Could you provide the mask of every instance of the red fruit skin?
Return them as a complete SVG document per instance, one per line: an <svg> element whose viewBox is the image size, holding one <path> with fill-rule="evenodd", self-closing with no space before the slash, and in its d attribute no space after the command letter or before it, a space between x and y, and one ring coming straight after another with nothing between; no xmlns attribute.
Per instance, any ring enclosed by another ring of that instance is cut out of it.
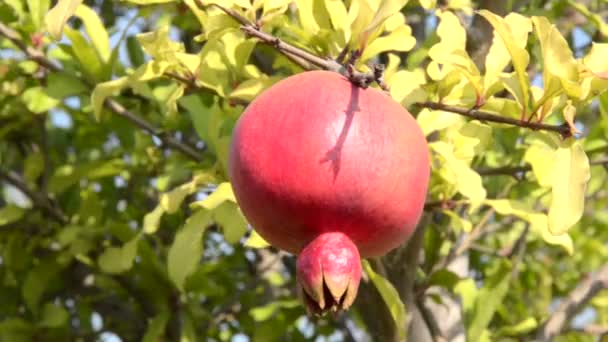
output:
<svg viewBox="0 0 608 342"><path fill-rule="evenodd" d="M413 117L399 104L379 90L358 88L340 74L326 71L309 71L284 79L267 90L248 106L235 127L229 158L229 173L236 198L244 214L259 234L274 246L297 254L311 241L324 232L342 232L352 240L363 258L383 255L407 240L412 233L422 213L430 171L428 149L424 135Z"/></svg>

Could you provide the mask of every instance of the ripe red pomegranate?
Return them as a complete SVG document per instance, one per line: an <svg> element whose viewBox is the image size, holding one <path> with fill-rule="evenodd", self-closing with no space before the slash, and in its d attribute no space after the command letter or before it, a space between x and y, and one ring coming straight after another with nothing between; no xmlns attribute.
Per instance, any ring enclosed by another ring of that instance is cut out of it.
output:
<svg viewBox="0 0 608 342"><path fill-rule="evenodd" d="M229 158L229 173L236 198L244 214L259 234L275 247L297 254L297 279L307 307L315 313L348 308L355 299L361 275L360 257L381 256L406 241L412 233L422 213L430 171L428 151L425 137L413 117L398 103L379 90L359 88L339 73L324 71L309 71L290 77L272 86L252 102L241 116L235 128Z"/></svg>

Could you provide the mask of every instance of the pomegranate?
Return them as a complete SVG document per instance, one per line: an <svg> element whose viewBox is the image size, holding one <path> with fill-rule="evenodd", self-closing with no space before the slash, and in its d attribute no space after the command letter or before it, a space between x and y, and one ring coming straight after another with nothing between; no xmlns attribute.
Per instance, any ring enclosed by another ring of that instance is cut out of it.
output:
<svg viewBox="0 0 608 342"><path fill-rule="evenodd" d="M229 174L237 201L246 217L259 234L275 247L297 254L297 279L303 299L309 310L316 313L346 309L354 302L361 275L360 258L380 256L400 245L410 237L422 213L430 171L428 150L424 135L413 117L399 104L382 92L371 88L360 88L338 73L326 71L309 71L282 80L257 97L242 114L235 128L229 156Z"/></svg>

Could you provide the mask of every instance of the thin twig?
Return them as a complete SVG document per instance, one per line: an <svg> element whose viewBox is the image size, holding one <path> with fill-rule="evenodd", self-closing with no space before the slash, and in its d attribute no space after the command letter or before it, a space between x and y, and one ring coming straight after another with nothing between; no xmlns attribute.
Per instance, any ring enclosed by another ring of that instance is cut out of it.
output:
<svg viewBox="0 0 608 342"><path fill-rule="evenodd" d="M19 175L12 171L5 172L0 170L0 179L4 179L8 183L12 185L29 197L35 207L44 212L60 224L67 224L69 221L67 217L61 209L55 205L51 197L46 194L39 193L30 188L24 180Z"/></svg>
<svg viewBox="0 0 608 342"><path fill-rule="evenodd" d="M536 130L544 130L558 133L564 137L572 136L571 130L567 123L564 123L560 125L554 125L546 124L523 120L521 120L505 117L481 111L474 108L468 109L458 107L435 102L423 102L417 104L419 107L432 109L435 110L439 110L466 116L472 119L487 122L493 122L506 124Z"/></svg>
<svg viewBox="0 0 608 342"><path fill-rule="evenodd" d="M597 294L602 290L608 288L608 264L603 264L594 274L587 277L561 302L559 306L541 326L536 337L540 341L551 341L564 330L566 330L568 322Z"/></svg>
<svg viewBox="0 0 608 342"><path fill-rule="evenodd" d="M201 162L203 159L199 152L194 148L175 138L170 133L164 133L146 120L129 111L113 99L107 99L104 104L106 108L123 117L130 121L137 126L160 139L163 145L167 146L181 152L194 161ZM39 51L26 45L17 32L0 22L0 35L8 39L27 55L28 58L49 69L55 72L62 72L63 68L59 65L49 59Z"/></svg>

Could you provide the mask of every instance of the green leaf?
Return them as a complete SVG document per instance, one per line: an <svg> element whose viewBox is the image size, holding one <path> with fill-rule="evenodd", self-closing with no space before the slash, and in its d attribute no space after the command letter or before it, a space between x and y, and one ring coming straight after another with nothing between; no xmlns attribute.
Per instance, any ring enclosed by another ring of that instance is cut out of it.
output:
<svg viewBox="0 0 608 342"><path fill-rule="evenodd" d="M538 321L533 317L529 317L513 325L501 327L497 332L498 335L507 336L515 336L527 334L532 331L538 327Z"/></svg>
<svg viewBox="0 0 608 342"><path fill-rule="evenodd" d="M65 26L64 31L72 43L71 52L79 62L82 69L88 77L89 79L94 81L102 79L103 67L102 62L96 50L84 37L80 32Z"/></svg>
<svg viewBox="0 0 608 342"><path fill-rule="evenodd" d="M567 42L555 25L552 25L546 17L533 17L532 21L541 46L543 61L543 86L545 94L533 108L538 108L547 100L553 97L564 89L569 96L577 97L581 97L581 90L578 81L579 75L577 62L575 60Z"/></svg>
<svg viewBox="0 0 608 342"><path fill-rule="evenodd" d="M415 38L412 36L411 27L405 25L398 28L387 35L373 40L365 49L361 58L362 61L366 61L374 57L383 52L390 51L409 51L415 46L416 42Z"/></svg>
<svg viewBox="0 0 608 342"><path fill-rule="evenodd" d="M167 311L163 311L157 315L148 322L148 327L144 336L142 340L144 342L158 342L163 340L165 335L165 328L168 321L170 317L169 313Z"/></svg>
<svg viewBox="0 0 608 342"><path fill-rule="evenodd" d="M199 262L203 252L202 237L205 230L212 223L212 218L209 211L203 209L195 212L186 222L183 228L176 234L175 239L169 250L167 259L169 276L178 289L183 291L185 282L188 276L194 272Z"/></svg>
<svg viewBox="0 0 608 342"><path fill-rule="evenodd" d="M102 61L109 62L110 54L109 37L104 25L100 18L94 10L85 5L80 5L74 14L81 19L84 24L86 32Z"/></svg>
<svg viewBox="0 0 608 342"><path fill-rule="evenodd" d="M8 318L0 322L0 341L23 342L29 342L33 340L33 336L36 331L35 327L30 323L20 318Z"/></svg>
<svg viewBox="0 0 608 342"><path fill-rule="evenodd" d="M138 244L142 234L138 234L128 242L121 247L108 247L100 256L98 260L99 266L105 273L116 274L130 270L132 268L135 257L137 254Z"/></svg>
<svg viewBox="0 0 608 342"><path fill-rule="evenodd" d="M82 2L82 0L59 0L55 6L46 14L45 19L45 23L47 30L51 36L56 40L60 40L62 36L63 32L63 28L68 19L74 14L77 8Z"/></svg>
<svg viewBox="0 0 608 342"><path fill-rule="evenodd" d="M428 280L428 285L431 286L435 285L443 287L450 290L454 288L458 283L462 279L458 275L447 269L443 269L432 273Z"/></svg>
<svg viewBox="0 0 608 342"><path fill-rule="evenodd" d="M55 327L59 327L66 324L70 316L67 310L62 306L51 303L46 303L42 310L42 319L39 323L40 326L52 328Z"/></svg>
<svg viewBox="0 0 608 342"><path fill-rule="evenodd" d="M427 136L433 132L442 130L458 124L462 122L462 117L449 112L441 111L431 110L424 108L418 115L416 119L423 132ZM391 90L392 93L392 87Z"/></svg>
<svg viewBox="0 0 608 342"><path fill-rule="evenodd" d="M500 80L500 76L511 60L511 56L505 45L503 39L498 35L494 35L491 46L485 61L485 67L486 73L484 77L484 89L485 97L489 97L501 88L494 87L495 83ZM508 14L504 19L505 23L509 28L516 43L525 48L525 43L532 28L532 24L529 18L513 12Z"/></svg>
<svg viewBox="0 0 608 342"><path fill-rule="evenodd" d="M31 20L33 25L36 32L40 32L42 28L44 21L45 16L50 6L50 0L26 0L27 6L29 10Z"/></svg>
<svg viewBox="0 0 608 342"><path fill-rule="evenodd" d="M574 246L572 238L566 233L555 235L549 231L549 225L547 215L539 213L529 206L519 201L502 199L500 200L486 200L485 203L491 206L501 215L513 215L529 222L530 224L531 231L542 238L547 243L560 246L564 248L568 254L572 255L574 250Z"/></svg>
<svg viewBox="0 0 608 342"><path fill-rule="evenodd" d="M24 164L24 177L26 181L30 182L35 183L38 178L44 170L44 158L42 153L38 152L31 152L26 158Z"/></svg>
<svg viewBox="0 0 608 342"><path fill-rule="evenodd" d="M453 138L454 150L454 154L458 159L465 160L471 160L476 156L481 155L486 149L492 140L492 127L486 124L471 121L465 124L455 133Z"/></svg>
<svg viewBox="0 0 608 342"><path fill-rule="evenodd" d="M136 36L142 47L146 53L153 57L153 59L161 61L168 61L173 62L177 52L182 54L185 50L183 43L172 41L169 36L169 25L163 25L156 31L139 34Z"/></svg>
<svg viewBox="0 0 608 342"><path fill-rule="evenodd" d="M165 211L162 205L159 204L155 209L144 216L143 225L143 231L148 234L152 234L156 232L159 228L160 220Z"/></svg>
<svg viewBox="0 0 608 342"><path fill-rule="evenodd" d="M246 232L248 227L247 222L241 213L236 203L228 201L226 201L213 210L213 218L223 229L224 236L227 242L233 244L238 242Z"/></svg>
<svg viewBox="0 0 608 342"><path fill-rule="evenodd" d="M467 327L467 340L472 341L479 341L484 331L488 326L494 314L501 304L508 291L511 275L512 264L507 260L502 260L499 266L495 269L493 273L488 275L484 282L484 286L479 291L475 299L475 303L472 311L465 313L465 323Z"/></svg>
<svg viewBox="0 0 608 342"><path fill-rule="evenodd" d="M38 114L43 113L55 107L59 104L58 100L47 95L42 87L36 86L37 87L28 88L21 96L21 97L27 108L30 111Z"/></svg>
<svg viewBox="0 0 608 342"><path fill-rule="evenodd" d="M52 72L47 77L47 85L45 89L45 93L49 96L57 100L62 100L66 97L86 93L90 91L88 87L79 79L71 75L64 73Z"/></svg>
<svg viewBox="0 0 608 342"><path fill-rule="evenodd" d="M196 190L195 183L193 182L189 182L179 186L168 192L161 195L160 200L160 204L166 213L173 214L178 210L186 196L190 194Z"/></svg>
<svg viewBox="0 0 608 342"><path fill-rule="evenodd" d="M504 18L498 16L486 10L480 10L479 14L485 18L491 24L495 31L502 40L505 47L510 54L513 67L515 71L515 78L518 82L512 82L509 90L517 100L520 105L523 112L528 113L530 103L529 82L528 76L526 71L529 61L529 55L525 48L527 40L527 34L525 40L516 38L509 25Z"/></svg>
<svg viewBox="0 0 608 342"><path fill-rule="evenodd" d="M437 29L437 34L442 41L432 46L428 52L429 57L434 61L443 65L442 73L447 76L452 69L456 69L462 76L466 77L475 89L476 97L480 97L482 93L481 78L480 73L477 67L466 51L466 32L457 16L451 12L445 11L438 15L441 19Z"/></svg>
<svg viewBox="0 0 608 342"><path fill-rule="evenodd" d="M51 282L51 281L56 275L59 269L58 265L53 260L46 260L28 272L22 287L21 290L26 305L29 310L36 314L39 309L38 304L42 296Z"/></svg>
<svg viewBox="0 0 608 342"><path fill-rule="evenodd" d="M257 248L265 248L270 246L270 244L266 241L254 230L253 231L252 229L251 234L244 244L247 247L259 249Z"/></svg>
<svg viewBox="0 0 608 342"><path fill-rule="evenodd" d="M25 213L24 209L14 205L10 204L1 208L0 209L0 226L1 226L17 221L21 219Z"/></svg>
<svg viewBox="0 0 608 342"><path fill-rule="evenodd" d="M397 291L389 281L376 273L374 271L367 260L362 260L362 265L364 270L380 294L383 299L385 304L389 310L397 328L400 339L405 339L407 333L406 328L406 309L404 304L401 300Z"/></svg>
<svg viewBox="0 0 608 342"><path fill-rule="evenodd" d="M590 170L589 161L585 152L580 143L570 138L561 143L555 154L554 168L555 170L552 181L552 200L548 215L549 219L549 229L553 234L558 235L565 233L568 229L579 221L582 216L584 211L585 195L586 186L590 178Z"/></svg>
<svg viewBox="0 0 608 342"><path fill-rule="evenodd" d="M137 85L138 82L145 82L160 77L170 65L166 62L161 62L151 61L139 67L133 74L116 79L98 84L94 89L91 96L91 101L93 105L93 109L96 119L100 121L103 106L107 97L117 95L121 90L130 85L132 86Z"/></svg>
<svg viewBox="0 0 608 342"><path fill-rule="evenodd" d="M230 93L229 98L242 100L246 102L251 102L256 96L276 82L278 78L259 78L255 79L249 79L239 84L237 88Z"/></svg>
<svg viewBox="0 0 608 342"><path fill-rule="evenodd" d="M455 179L453 182L456 186L461 194L470 199L473 207L477 207L486 197L486 191L483 186L481 176L476 172L464 161L455 156L452 146L444 142L435 142L428 145L446 161L445 165L450 172L448 180Z"/></svg>
<svg viewBox="0 0 608 342"><path fill-rule="evenodd" d="M425 78L423 73L404 70L400 70L391 76L388 82L390 87L390 94L393 99L401 104L402 106L407 107L414 103L425 101L427 97L427 94L422 87L426 82Z"/></svg>
<svg viewBox="0 0 608 342"><path fill-rule="evenodd" d="M531 144L524 155L524 160L532 165L532 170L539 184L544 187L549 187L552 183L554 169L555 150L557 149L559 142L551 136L537 134L533 139Z"/></svg>
<svg viewBox="0 0 608 342"><path fill-rule="evenodd" d="M177 0L121 0L123 1L132 3L140 5L147 5L158 4L174 2Z"/></svg>
<svg viewBox="0 0 608 342"><path fill-rule="evenodd" d="M301 303L297 300L281 300L272 302L263 306L253 308L249 310L249 315L257 322L265 321L269 319L279 310L283 308L289 309L299 307Z"/></svg>
<svg viewBox="0 0 608 342"><path fill-rule="evenodd" d="M397 13L407 4L409 0L381 0L380 4L371 21L368 25L363 34L366 35L370 35L384 23L388 18Z"/></svg>

